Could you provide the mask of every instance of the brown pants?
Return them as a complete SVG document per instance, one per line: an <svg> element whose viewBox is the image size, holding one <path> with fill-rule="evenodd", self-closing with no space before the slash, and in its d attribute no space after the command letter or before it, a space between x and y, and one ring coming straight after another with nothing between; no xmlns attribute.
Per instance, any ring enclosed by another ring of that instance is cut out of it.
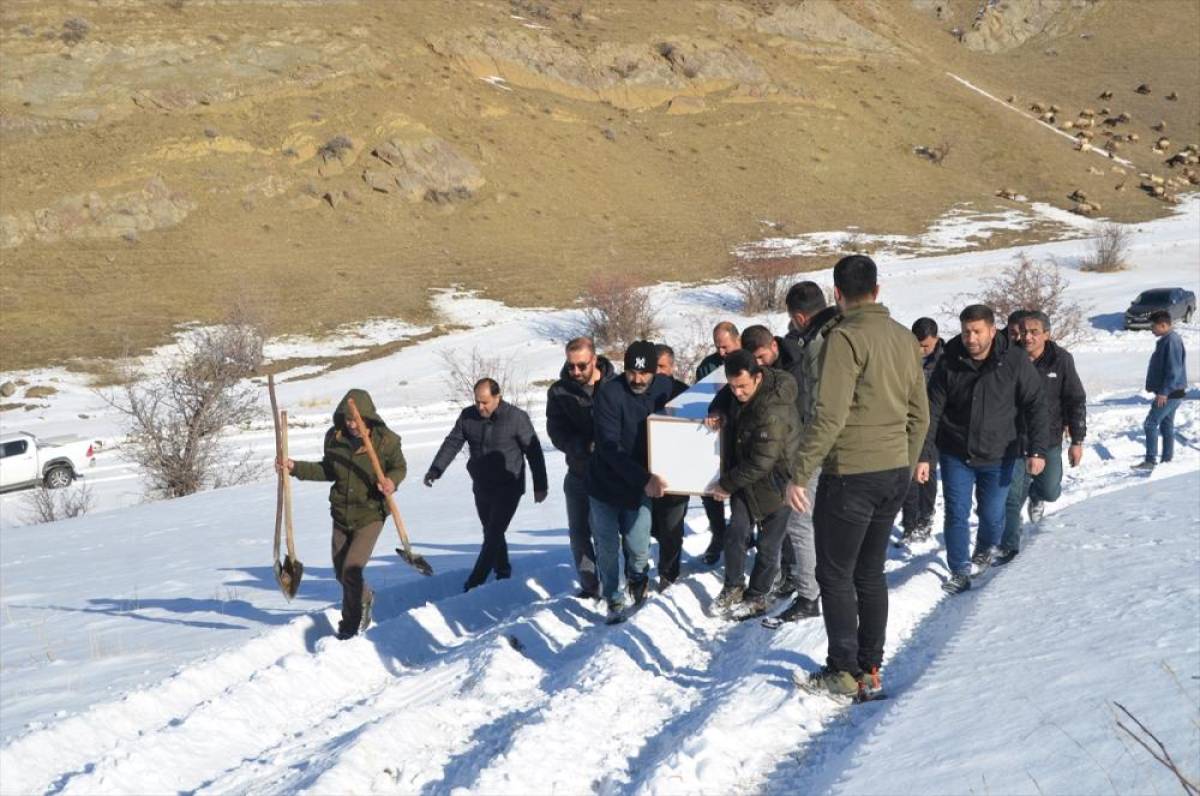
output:
<svg viewBox="0 0 1200 796"><path fill-rule="evenodd" d="M369 591L362 572L370 558L383 526L383 521L376 521L349 532L334 524L332 536L332 560L336 578L343 588L342 618L339 627L339 633L352 636L358 632L362 619L364 595Z"/></svg>

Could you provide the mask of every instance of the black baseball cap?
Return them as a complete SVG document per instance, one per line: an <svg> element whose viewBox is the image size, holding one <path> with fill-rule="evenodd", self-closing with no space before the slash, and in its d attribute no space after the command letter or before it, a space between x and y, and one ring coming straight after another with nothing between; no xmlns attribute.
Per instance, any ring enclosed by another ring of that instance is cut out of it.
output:
<svg viewBox="0 0 1200 796"><path fill-rule="evenodd" d="M654 343L646 340L639 340L634 342L627 348L624 359L624 370L629 371L652 372L656 370L657 357Z"/></svg>

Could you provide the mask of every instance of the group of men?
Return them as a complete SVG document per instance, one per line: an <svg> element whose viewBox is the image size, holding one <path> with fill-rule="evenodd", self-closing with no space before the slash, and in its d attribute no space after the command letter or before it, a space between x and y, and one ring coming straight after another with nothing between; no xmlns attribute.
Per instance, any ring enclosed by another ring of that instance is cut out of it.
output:
<svg viewBox="0 0 1200 796"><path fill-rule="evenodd" d="M879 693L888 606L884 567L895 518L901 514L900 546L930 537L938 482L942 482L948 593L961 594L992 566L1011 562L1021 550L1024 508L1034 524L1062 491L1064 436L1069 466L1080 465L1086 431L1086 395L1070 353L1052 340L1052 320L1040 310L1015 311L1001 330L990 307L971 304L960 313L960 334L943 343L934 320L922 317L906 330L879 301L877 266L869 257L856 255L840 259L833 271L835 304L814 281L797 282L785 295L790 327L782 337L757 324L740 332L727 320L712 331L716 351L699 365L696 381L723 367L726 382L710 404L705 425L724 432L720 474L703 498L712 538L702 560L710 566L724 558L724 583L714 607L733 619L763 616L787 597L791 603L763 623L770 627L823 614L828 643L826 665L802 684L810 690L866 700ZM672 348L640 339L627 347L620 374L587 336L568 341L562 371L547 393L546 428L568 465L563 483L571 551L583 598L604 600L609 624L623 621L629 607L645 601L650 585L650 540L659 542L658 590L678 580L688 496L668 494L669 484L648 468L647 418L689 387L676 377ZM303 479L330 480L335 570L345 592L339 637L350 637L370 623L370 593L361 574L387 512L382 503L405 475L399 439L387 429L365 393L354 391L366 428L358 428L339 405L321 463L279 462L280 469ZM512 575L504 535L525 490L527 462L537 503L547 498L548 486L542 448L527 412L502 400L500 385L488 377L475 384L475 403L463 410L423 479L426 487L438 480L465 444L484 542L463 589ZM1172 418L1186 384L1182 341L1171 330L1170 315L1155 315L1152 328L1159 339L1145 386L1156 395L1146 425L1148 454L1139 469L1155 466L1160 435L1163 462L1172 458ZM369 433L388 473L378 482L361 463L361 437ZM979 521L973 547L968 523L973 504ZM747 558L756 549L747 579Z"/></svg>

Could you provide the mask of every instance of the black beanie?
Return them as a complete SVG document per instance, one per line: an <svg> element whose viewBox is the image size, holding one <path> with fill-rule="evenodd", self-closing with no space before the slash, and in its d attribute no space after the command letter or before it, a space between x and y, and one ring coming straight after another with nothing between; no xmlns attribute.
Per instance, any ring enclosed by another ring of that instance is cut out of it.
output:
<svg viewBox="0 0 1200 796"><path fill-rule="evenodd" d="M657 360L655 346L652 342L645 340L639 340L631 343L625 354L624 361L624 370L629 371L655 372Z"/></svg>

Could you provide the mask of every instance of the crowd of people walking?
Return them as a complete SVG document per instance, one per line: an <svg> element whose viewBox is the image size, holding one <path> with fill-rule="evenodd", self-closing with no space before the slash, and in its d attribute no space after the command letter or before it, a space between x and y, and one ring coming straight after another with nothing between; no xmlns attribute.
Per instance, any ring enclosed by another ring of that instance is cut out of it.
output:
<svg viewBox="0 0 1200 796"><path fill-rule="evenodd" d="M815 281L799 281L786 293L788 328L779 336L760 324L740 330L726 320L713 328L714 351L696 368L695 382L721 367L726 381L709 405L706 426L722 432L721 472L701 499L712 537L699 562L708 567L724 561L723 585L713 610L733 621L761 617L767 628L822 616L829 645L825 666L802 683L807 690L866 700L880 694L888 610L885 564L889 544L912 545L930 540L941 483L947 593L969 591L990 568L1010 563L1021 553L1025 518L1036 524L1062 491L1064 444L1069 467L1081 466L1087 427L1087 397L1070 352L1053 339L1053 320L1037 307L1014 312L999 329L993 308L976 303L961 310L958 334L944 342L930 317L902 327L881 302L877 268L869 256L844 257L833 267L833 304ZM689 495L668 494L669 485L648 467L647 420L689 387L676 373L675 353L669 345L639 339L623 351L620 373L587 336L567 342L562 370L547 392L546 427L552 445L564 454L567 469L562 482L571 555L579 580L578 598L603 601L608 623L618 623L650 593L650 540L658 541L655 588L662 592L679 579ZM358 428L339 404L319 462L280 461L278 467L300 479L329 481L335 573L343 588L343 616L337 635L348 639L370 624L371 593L362 575L387 512L384 502L407 472L399 438L387 428L365 391L351 390L366 428ZM549 488L541 443L527 413L502 399L501 384L485 377L475 385L474 404L463 409L422 480L432 488L464 446L484 542L463 589L512 575L505 534L525 491L528 464L536 503L546 499ZM1155 396L1145 424L1146 456L1134 469L1150 469L1173 454L1173 417L1187 385L1183 344L1165 311L1151 318L1157 342L1145 386ZM363 434L370 434L387 476L378 481L363 456ZM972 541L971 508L979 521Z"/></svg>

